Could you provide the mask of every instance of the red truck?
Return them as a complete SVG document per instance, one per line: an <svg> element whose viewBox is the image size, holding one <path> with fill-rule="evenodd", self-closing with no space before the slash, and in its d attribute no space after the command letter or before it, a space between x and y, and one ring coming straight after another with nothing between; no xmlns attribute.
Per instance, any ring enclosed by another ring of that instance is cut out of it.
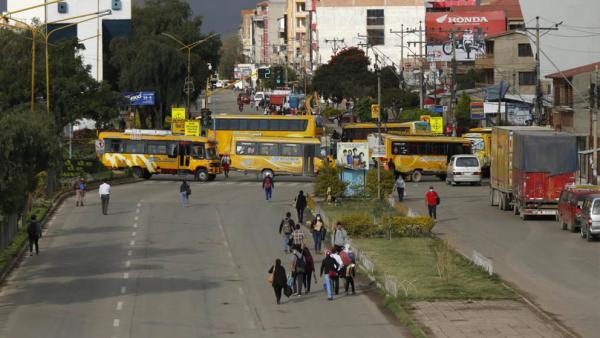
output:
<svg viewBox="0 0 600 338"><path fill-rule="evenodd" d="M530 216L557 215L557 207L561 191L568 185L575 183L575 174L578 167L576 137L565 133L555 132L549 129L529 128L499 127L494 129L492 136L492 149L491 202L493 206L495 201L503 210L513 210L516 215L520 215L522 219L526 219Z"/></svg>

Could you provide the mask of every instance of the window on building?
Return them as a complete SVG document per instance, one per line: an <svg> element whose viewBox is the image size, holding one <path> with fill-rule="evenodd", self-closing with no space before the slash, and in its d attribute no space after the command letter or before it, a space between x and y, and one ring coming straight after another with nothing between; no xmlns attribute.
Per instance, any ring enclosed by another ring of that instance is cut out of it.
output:
<svg viewBox="0 0 600 338"><path fill-rule="evenodd" d="M367 12L367 26L383 26L384 24L384 10L382 9L368 9Z"/></svg>
<svg viewBox="0 0 600 338"><path fill-rule="evenodd" d="M536 72L519 72L519 85L535 85L536 83Z"/></svg>
<svg viewBox="0 0 600 338"><path fill-rule="evenodd" d="M306 26L306 19L304 18L297 18L297 27L300 28L305 28Z"/></svg>
<svg viewBox="0 0 600 338"><path fill-rule="evenodd" d="M485 42L486 46L486 54L489 56L493 56L494 54L494 41L487 41Z"/></svg>
<svg viewBox="0 0 600 338"><path fill-rule="evenodd" d="M521 57L529 57L533 56L533 54L531 46L529 43L524 43L522 44L518 44L518 56Z"/></svg>
<svg viewBox="0 0 600 338"><path fill-rule="evenodd" d="M373 46L378 45L385 45L385 28L384 9L367 9L367 43Z"/></svg>
<svg viewBox="0 0 600 338"><path fill-rule="evenodd" d="M373 46L380 45L384 45L385 43L385 36L384 29L367 29L367 42L368 44Z"/></svg>
<svg viewBox="0 0 600 338"><path fill-rule="evenodd" d="M297 3L297 12L305 12L306 8L306 7L305 3Z"/></svg>

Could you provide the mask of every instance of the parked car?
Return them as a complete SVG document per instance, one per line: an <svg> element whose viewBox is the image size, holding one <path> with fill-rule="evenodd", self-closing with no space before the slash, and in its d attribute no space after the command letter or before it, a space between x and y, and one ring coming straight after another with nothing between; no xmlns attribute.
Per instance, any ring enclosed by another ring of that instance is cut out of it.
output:
<svg viewBox="0 0 600 338"><path fill-rule="evenodd" d="M587 239L587 241L591 241L600 235L600 194L592 194L585 196L584 201L582 207L580 227L580 233L582 238Z"/></svg>
<svg viewBox="0 0 600 338"><path fill-rule="evenodd" d="M600 186L585 186L582 185L578 186L567 186L561 193L557 210L557 219L563 230L567 230L574 232L580 229L581 213L582 208L585 197L592 194L600 194Z"/></svg>
<svg viewBox="0 0 600 338"><path fill-rule="evenodd" d="M451 157L447 167L447 172L445 180L447 184L455 185L459 183L467 183L479 185L481 184L481 165L477 156L475 155L468 155L455 155Z"/></svg>

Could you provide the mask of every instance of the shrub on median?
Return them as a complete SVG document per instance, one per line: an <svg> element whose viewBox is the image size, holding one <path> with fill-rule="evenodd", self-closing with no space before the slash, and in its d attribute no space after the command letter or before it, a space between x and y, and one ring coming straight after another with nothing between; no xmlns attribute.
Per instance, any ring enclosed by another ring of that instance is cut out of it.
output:
<svg viewBox="0 0 600 338"><path fill-rule="evenodd" d="M360 238L385 237L388 230L388 218L384 216L381 220L381 224L375 224L372 215L364 214L355 214L342 217L338 220L342 223L350 236ZM391 218L391 228L392 236L399 237L418 237L429 236L432 230L435 225L435 221L429 217L422 217L396 216Z"/></svg>

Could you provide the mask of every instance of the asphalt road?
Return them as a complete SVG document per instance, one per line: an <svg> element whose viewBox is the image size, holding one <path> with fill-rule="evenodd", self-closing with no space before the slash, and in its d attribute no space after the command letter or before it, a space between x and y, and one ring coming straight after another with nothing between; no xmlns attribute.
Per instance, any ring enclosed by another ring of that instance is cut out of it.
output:
<svg viewBox="0 0 600 338"><path fill-rule="evenodd" d="M489 205L489 186L446 186L443 182L433 181L416 183L407 183L407 205L421 214L427 214L424 195L429 186L433 185L441 197L441 203L438 209L438 224L434 230L450 240L463 253L470 257L474 249L493 260L494 270L506 280L525 292L533 301L579 334L585 337L597 337L600 329L600 242L587 243L576 234L561 230L557 222L552 219L539 219L524 221L510 211L503 211Z"/></svg>
<svg viewBox="0 0 600 338"><path fill-rule="evenodd" d="M231 89L216 89L211 97L211 102L209 106L212 112L216 114L258 114L263 113L258 111L254 108L254 102L244 105L244 108L242 112L240 112L237 102L238 93L242 93Z"/></svg>
<svg viewBox="0 0 600 338"><path fill-rule="evenodd" d="M273 202L266 202L256 177L237 175L230 181L219 180L209 183L192 183L191 207L183 207L178 200L178 182L168 175L140 183L113 187L108 216L101 215L97 191L89 192L86 207L75 208L73 199L68 199L55 216L49 229L41 241L41 255L31 257L27 256L2 288L0 295L0 336L25 338L54 337L58 338L163 337L331 337L405 337L404 330L372 301L372 293L367 285L358 285L359 294L355 296L339 296L332 303L326 300L320 279L310 295L285 299L284 305L276 305L272 288L267 283L267 270L276 257L284 258L276 228L284 212L290 209L293 198L299 189L310 189L310 182L303 179L283 178L276 180Z"/></svg>

